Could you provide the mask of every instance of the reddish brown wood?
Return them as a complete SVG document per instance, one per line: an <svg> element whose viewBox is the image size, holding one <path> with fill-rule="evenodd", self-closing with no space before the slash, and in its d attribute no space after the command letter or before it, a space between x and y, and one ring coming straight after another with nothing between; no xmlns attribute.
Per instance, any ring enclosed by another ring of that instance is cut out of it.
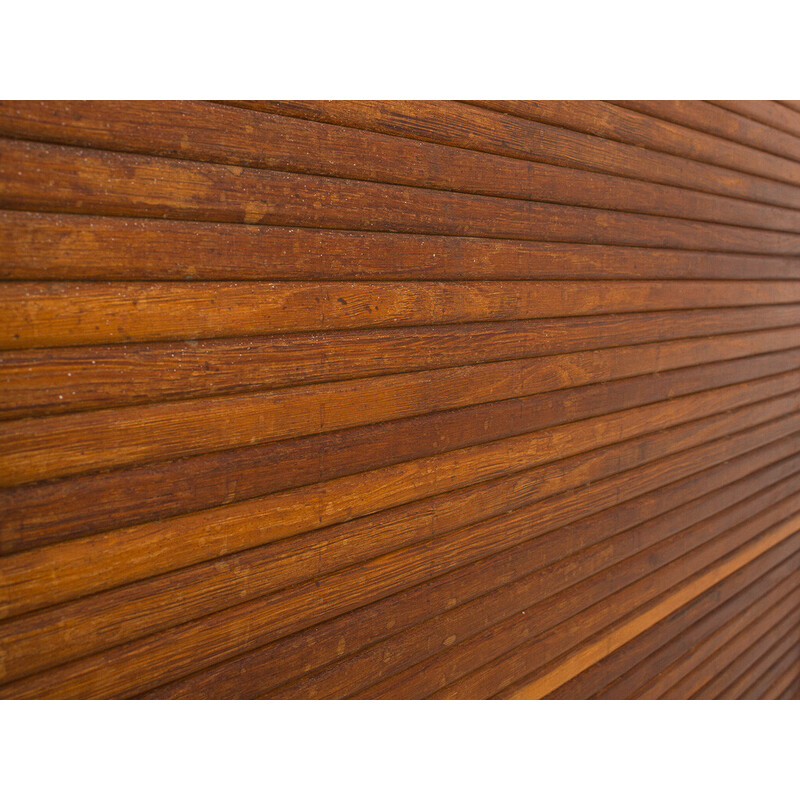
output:
<svg viewBox="0 0 800 800"><path fill-rule="evenodd" d="M800 684L800 110L794 101L487 101L0 102L0 698L521 698L792 697Z"/></svg>

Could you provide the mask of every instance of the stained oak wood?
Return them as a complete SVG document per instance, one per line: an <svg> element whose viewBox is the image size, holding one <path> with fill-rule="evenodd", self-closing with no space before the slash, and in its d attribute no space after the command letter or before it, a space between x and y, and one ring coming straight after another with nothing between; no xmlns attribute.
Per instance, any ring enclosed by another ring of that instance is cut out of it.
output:
<svg viewBox="0 0 800 800"><path fill-rule="evenodd" d="M796 101L475 101L0 101L0 698L598 698L790 698L800 691L800 112Z"/></svg>
<svg viewBox="0 0 800 800"><path fill-rule="evenodd" d="M672 460L663 459L662 479L669 479L706 458L715 463L723 452L734 453L797 431L798 413L786 415L740 432L733 446L728 440L712 438L732 432L749 416L749 408L735 418L728 413L683 424L677 437L669 430L649 434L602 449L581 453L560 461L556 470L528 463L542 437L529 437L493 448L482 447L465 460L459 452L431 462L419 461L278 493L239 504L168 520L157 521L8 556L0 587L7 597L4 615L19 613L59 600L79 596L81 591L95 591L242 550L390 508L381 520L404 530L422 526L420 537L451 530L454 524L483 520L515 510L539 498L617 473L678 451ZM425 492L419 492L417 475L433 473ZM377 524L376 518L351 522L357 528ZM191 540L187 534L200 529L204 534ZM793 444L790 436L783 443L787 448Z"/></svg>
<svg viewBox="0 0 800 800"><path fill-rule="evenodd" d="M92 101L79 103L0 103L0 135L71 145L265 169L304 173L580 206L584 206L795 231L800 217L795 210L768 208L752 202L729 198L714 198L705 193L556 166L336 126L199 102L167 103L113 103ZM764 159L781 180L800 175L800 166L723 142L721 147L744 152L748 161Z"/></svg>
<svg viewBox="0 0 800 800"><path fill-rule="evenodd" d="M360 679L365 687L360 696L403 697L420 694L428 690L421 688L445 681L438 669L453 669L452 662L445 668L443 662L450 661L455 651L468 646L471 638L490 622L502 622L503 616L521 610L526 614L532 613L528 607L538 599L547 597L555 586L574 587L571 596L576 598L581 590L581 580L592 576L600 564L609 567L658 541L658 533L664 530L657 525L643 525L626 533L568 556L544 569L538 566L524 580L505 587L491 595L480 598L409 632L403 637L394 637L380 646L378 655L391 664L396 663L398 651L405 652L411 639L419 643L420 637L454 636L450 649L390 680L385 678L377 687L369 686L382 671L385 675L389 670L378 665L378 657L365 667L363 650L357 656L357 674L353 674L352 661L340 666L338 670L329 670L325 676L329 681L332 673L337 674L339 691ZM310 685L319 692L319 680L306 679L302 684L300 694L297 686L281 688L274 696L304 696ZM647 556L654 564L657 548ZM686 515L683 524L693 520L692 515Z"/></svg>
<svg viewBox="0 0 800 800"><path fill-rule="evenodd" d="M615 411L739 382L744 378L756 381L736 391L741 403L775 396L764 408L792 410L793 397L780 397L797 387L797 372L782 373L782 353L748 360L696 367L531 396L386 423L380 429L370 426L257 447L243 448L102 473L96 473L0 490L4 521L0 541L5 552L127 524L228 504L291 487L322 481L503 438ZM426 494L426 484L412 480L398 497L412 500ZM235 486L224 477L233 471L238 476ZM418 474L416 468L406 470L409 475ZM425 461L416 467L437 463Z"/></svg>
<svg viewBox="0 0 800 800"><path fill-rule="evenodd" d="M343 283L311 284L305 282L249 283L49 283L13 282L5 285L0 310L7 324L0 334L0 343L6 349L254 335L300 331L316 331L404 325L449 324L485 321L579 316L630 312L793 304L800 302L800 281L699 281L689 282L653 281L602 281L431 282Z"/></svg>
<svg viewBox="0 0 800 800"><path fill-rule="evenodd" d="M0 487L60 477L80 472L88 458L95 469L118 467L282 440L497 401L534 395L570 387L615 380L653 369L669 369L692 364L693 341L682 347L644 346L530 360L519 360L378 378L361 379L263 393L225 396L212 401L194 400L149 405L144 409L116 409L55 416L42 420L17 420L0 423ZM754 357L756 369L773 364L773 372L794 370L800 366L800 352L797 348Z"/></svg>
<svg viewBox="0 0 800 800"><path fill-rule="evenodd" d="M701 479L704 486L715 489L731 484L729 488L697 502L707 514L726 507L734 493L739 497L749 489L763 487L791 472L794 463L791 459L768 467L750 481L736 480L744 475L745 459L740 458L675 482L666 487L639 494L619 505L570 523L576 513L537 523L535 515L539 506L534 504L526 518L534 536L530 542L512 547L400 594L395 601L383 600L295 635L286 637L242 657L199 672L153 691L148 696L169 697L231 696L240 697L256 696L260 688L285 684L285 673L281 665L288 662L303 673L320 668L358 651L357 660L369 659L361 679L369 681L404 667L403 661L383 660L383 640L454 608L454 593L465 602L485 594L488 576L495 575L500 586L558 559L564 554L561 523L569 523L567 531L576 550L595 544L609 534L629 529L691 501ZM686 514L694 512L691 507L671 515L662 531L674 532L682 528ZM315 679L300 688L310 696L316 696ZM306 652L303 646L304 636L313 636L314 652ZM333 670L341 674L339 666L333 666ZM365 652L361 649L374 642Z"/></svg>
<svg viewBox="0 0 800 800"><path fill-rule="evenodd" d="M685 339L720 334L697 343L695 350L704 360L728 350L736 355L789 348L797 342L797 327L763 329L765 314L761 308L730 311L644 312L573 319L554 318L493 323L466 323L458 325L289 334L231 339L30 349L4 352L0 358L0 420L194 397L221 395L393 373L585 351L658 341L670 342L678 325ZM771 324L794 320L795 307L773 311L766 320ZM729 335L729 331L746 330L745 335Z"/></svg>
<svg viewBox="0 0 800 800"><path fill-rule="evenodd" d="M280 114L451 145L468 149L647 180L651 182L693 188L711 193L744 198L779 206L797 207L797 190L790 185L709 164L703 164L681 157L579 131L461 103L394 101L247 101L236 105ZM576 115L581 116L581 104L577 104ZM553 103L553 111L557 113L558 103Z"/></svg>
<svg viewBox="0 0 800 800"><path fill-rule="evenodd" d="M725 101L712 101L716 105L734 112L742 117L762 122L778 130L787 132L794 135L800 135L800 116L792 109L788 108L777 102L767 101L727 100Z"/></svg>
<svg viewBox="0 0 800 800"><path fill-rule="evenodd" d="M760 122L743 117L704 101L616 101L617 105L701 131L709 133L790 159L800 162L800 140L795 136L783 133Z"/></svg>
<svg viewBox="0 0 800 800"><path fill-rule="evenodd" d="M797 278L800 271L796 258L762 254L753 255L656 248L495 239L477 236L439 236L410 233L351 231L165 220L0 210L0 241L4 254L2 278L21 280L283 280L346 281L369 280L688 279L755 279Z"/></svg>
<svg viewBox="0 0 800 800"><path fill-rule="evenodd" d="M0 138L0 180L4 185L4 207L17 210L83 213L228 223L265 224L464 236L472 234L492 238L630 245L789 255L800 254L800 236L795 232L767 230L618 211L502 198L334 178L128 154ZM49 177L45 185L39 177L44 173Z"/></svg>
<svg viewBox="0 0 800 800"><path fill-rule="evenodd" d="M132 587L67 606L63 605L51 613L37 614L34 624L37 634L30 637L30 619L0 626L0 638L7 653L5 668L9 676L17 662L29 671L43 658L64 660L68 654L87 650L99 630L103 632L99 641L104 644L145 633L148 629L161 627L212 612L236 601L241 602L264 593L266 586L272 591L313 578L319 579L326 572L381 555L430 536L430 527L412 523L376 526L377 536L361 542L353 542L353 532L359 525L345 526L335 533L331 531L259 549L250 549L238 557L223 558L212 565L204 564L163 579L141 581ZM23 634L30 648L20 655L12 642ZM170 607L168 598L178 590L183 601L179 607ZM573 572L577 566L571 561L569 567ZM509 521L507 516L500 523L505 526ZM64 636L65 628L71 632L68 638ZM27 633L12 633L16 629ZM66 627L65 620L73 621Z"/></svg>
<svg viewBox="0 0 800 800"><path fill-rule="evenodd" d="M604 102L482 101L482 106L531 119L634 145L773 179L779 181L797 184L800 173L800 164L796 161L749 148L742 145L655 117L642 114L637 110Z"/></svg>
<svg viewBox="0 0 800 800"><path fill-rule="evenodd" d="M623 699L629 697L657 699L666 688L675 683L762 614L769 614L777 603L791 602L797 589L791 565L787 564L774 569L763 580L750 584L732 597L717 604L716 590L691 605L681 609L559 688L547 697L554 699L590 697L601 699Z"/></svg>
<svg viewBox="0 0 800 800"><path fill-rule="evenodd" d="M733 685L746 668L769 648L778 643L786 632L786 617L791 628L795 620L797 608L790 595L786 601L775 605L770 610L750 623L729 640L724 642L706 659L662 694L664 698L686 695L692 697L713 699L723 694L726 688Z"/></svg>
<svg viewBox="0 0 800 800"><path fill-rule="evenodd" d="M799 518L795 516L784 523L775 526L748 546L744 546L726 559L722 558L697 575L685 580L670 594L649 604L635 616L630 617L603 636L597 635L585 644L560 657L553 670L546 675L536 674L523 678L521 684L506 690L512 698L530 698L542 696L576 673L598 654L605 654L613 647L630 640L645 627L663 618L669 613L694 599L716 582L740 569L750 561L782 543L795 542ZM513 676L516 665L513 660L509 665L504 660L502 667L504 671L510 669Z"/></svg>

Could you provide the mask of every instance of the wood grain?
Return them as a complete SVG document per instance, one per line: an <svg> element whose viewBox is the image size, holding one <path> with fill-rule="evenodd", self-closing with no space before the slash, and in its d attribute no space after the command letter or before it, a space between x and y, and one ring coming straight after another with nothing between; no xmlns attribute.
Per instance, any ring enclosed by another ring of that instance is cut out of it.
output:
<svg viewBox="0 0 800 800"><path fill-rule="evenodd" d="M122 102L87 101L69 104L52 102L0 103L0 135L75 146L136 153L245 167L303 173L579 206L585 206L792 231L798 230L798 211L776 208L768 209L756 203L652 183L424 142L207 103ZM779 181L800 175L800 166L723 142L721 146L748 157L732 161L766 161L765 174L777 173Z"/></svg>
<svg viewBox="0 0 800 800"><path fill-rule="evenodd" d="M780 131L784 131L794 135L800 135L800 116L793 109L787 108L778 102L770 101L724 100L726 101L712 101L716 105L734 112L743 117L762 122Z"/></svg>
<svg viewBox="0 0 800 800"><path fill-rule="evenodd" d="M800 690L800 107L796 101L0 101L0 698L552 698L789 698Z"/></svg>
<svg viewBox="0 0 800 800"><path fill-rule="evenodd" d="M517 545L376 603L279 640L243 656L180 679L148 694L159 697L256 697L260 687L285 683L284 663L305 674L354 653L356 665L368 658L359 680L373 681L382 673L387 675L404 667L403 660L383 659L386 638L433 618L452 609L460 599L463 603L485 594L490 581L501 586L563 557L565 539L578 551L602 541L607 536L630 529L665 514L658 524L665 536L685 528L687 516L697 513L700 518L724 509L735 499L770 485L797 470L797 455L769 464L782 446L770 446L750 458L766 467L749 477L748 454L641 494L621 495L622 503L599 512L575 506L575 491L558 500L561 509L548 509L549 501L540 501L522 512L521 521L532 535L531 541ZM629 475L598 482L598 493L630 482ZM316 677L300 687L311 696L317 696ZM344 665L349 681L353 676L350 664L331 667L340 676ZM707 496L696 497L699 484L712 490ZM304 645L307 637L313 637L314 647L310 652ZM436 649L443 639L433 639L429 645ZM414 652L405 657L413 664ZM323 673L322 680L329 681L331 676Z"/></svg>
<svg viewBox="0 0 800 800"><path fill-rule="evenodd" d="M800 162L800 141L797 137L783 133L760 122L746 118L704 101L615 101L617 105L691 128L713 134L734 142L738 142Z"/></svg>
<svg viewBox="0 0 800 800"><path fill-rule="evenodd" d="M592 135L687 158L785 182L797 184L800 177L800 165L795 161L752 149L730 141L644 114L630 108L601 101L589 102L565 101L561 102L523 101L481 101L481 106L550 124L558 125Z"/></svg>
<svg viewBox="0 0 800 800"><path fill-rule="evenodd" d="M695 576L679 584L677 589L661 599L654 602L619 626L611 630L607 636L590 641L560 660L557 669L545 676L528 681L513 691L512 698L531 698L544 695L580 670L580 665L590 663L600 655L604 655L632 638L654 620L661 620L669 613L694 599L716 582L740 569L752 560L780 543L794 540L800 516L796 515L783 523L775 526L753 543L739 549L726 559L721 559Z"/></svg>
<svg viewBox="0 0 800 800"><path fill-rule="evenodd" d="M786 184L648 149L641 145L610 140L584 131L574 130L462 103L429 101L245 101L236 105L274 113L439 143L501 155L641 179L657 183L693 188L711 193L744 198L780 206L797 207L796 188ZM559 114L562 104L554 102L550 104L553 114ZM582 104L574 104L575 117L582 117Z"/></svg>
<svg viewBox="0 0 800 800"><path fill-rule="evenodd" d="M791 348L796 343L797 327L762 329L766 321L763 308L707 311L660 312L485 323L294 334L230 339L108 345L4 351L0 357L0 420L194 397L222 395L394 373L592 350L661 341L665 351L678 328L683 339L719 334L720 338L700 341L695 352L706 361L714 354L740 354ZM766 319L771 324L795 320L797 307L792 306L772 311ZM740 329L748 333L730 335Z"/></svg>
<svg viewBox="0 0 800 800"><path fill-rule="evenodd" d="M782 255L800 255L800 236L795 232L767 230L649 215L375 183L94 150L0 138L0 182L3 186L3 206L15 210L83 213L228 223L263 224L464 236L470 234L494 238L679 248ZM42 173L49 175L46 186L40 181ZM369 206L369 217L362 211Z"/></svg>
<svg viewBox="0 0 800 800"><path fill-rule="evenodd" d="M729 598L726 589L729 578L697 601L679 610L560 687L549 695L548 699L591 697L599 699L624 699L628 697L655 699L667 688L681 678L761 614L770 612L773 606L790 598L797 589L790 561L772 570L762 580L751 584Z"/></svg>
<svg viewBox="0 0 800 800"><path fill-rule="evenodd" d="M691 279L755 279L798 278L800 266L796 257L553 242L490 239L478 236L444 236L197 222L0 210L0 241L4 254L0 278L20 280L223 280L280 280L349 281L366 280Z"/></svg>

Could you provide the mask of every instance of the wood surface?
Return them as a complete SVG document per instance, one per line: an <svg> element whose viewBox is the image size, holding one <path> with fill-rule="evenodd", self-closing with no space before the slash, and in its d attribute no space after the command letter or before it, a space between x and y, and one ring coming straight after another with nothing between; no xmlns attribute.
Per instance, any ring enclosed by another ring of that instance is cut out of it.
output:
<svg viewBox="0 0 800 800"><path fill-rule="evenodd" d="M295 699L790 699L800 693L800 104L795 101L614 101L0 101L0 698Z"/></svg>

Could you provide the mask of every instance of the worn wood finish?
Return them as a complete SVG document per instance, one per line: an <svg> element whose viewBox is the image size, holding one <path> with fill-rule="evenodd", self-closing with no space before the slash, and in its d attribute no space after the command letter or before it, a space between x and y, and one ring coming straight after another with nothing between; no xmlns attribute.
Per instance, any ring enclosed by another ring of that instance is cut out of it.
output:
<svg viewBox="0 0 800 800"><path fill-rule="evenodd" d="M40 348L4 352L0 361L0 420L184 398L230 394L385 374L577 352L664 340L659 352L668 350L672 325L680 326L685 338L704 337L693 353L707 361L713 352L724 358L799 346L798 327L764 329L765 315L761 308L747 309L607 315L573 319L518 320L504 323L470 324L456 326L397 328L209 340L74 347ZM794 320L795 305L770 312L766 324ZM727 333L745 329L745 335Z"/></svg>
<svg viewBox="0 0 800 800"><path fill-rule="evenodd" d="M797 696L800 675L800 110L789 101L480 101L0 102L0 698L783 698Z"/></svg>
<svg viewBox="0 0 800 800"><path fill-rule="evenodd" d="M731 111L747 119L756 120L779 130L795 135L800 134L800 115L793 109L785 107L782 103L761 101L736 101L711 101L716 105Z"/></svg>
<svg viewBox="0 0 800 800"><path fill-rule="evenodd" d="M701 192L511 158L313 122L202 103L83 103L74 107L61 103L0 103L0 135L231 165L333 176L486 195L637 212L758 227L796 231L800 213L786 209L767 209L756 203L733 199L713 198ZM798 164L778 161L778 173L800 175Z"/></svg>
<svg viewBox="0 0 800 800"><path fill-rule="evenodd" d="M709 164L702 164L682 157L595 135L593 124L588 122L583 103L571 103L567 113L573 129L538 122L527 111L534 106L546 109L548 117L565 120L563 103L522 103L526 110L520 116L462 103L358 101L249 101L236 105L292 116L512 157L639 179L656 183L696 189L717 195L738 197L779 206L798 208L797 187Z"/></svg>
<svg viewBox="0 0 800 800"><path fill-rule="evenodd" d="M715 135L733 142L743 143L758 150L769 152L797 161L800 156L800 143L794 136L780 132L774 128L731 112L704 101L616 101L616 105L675 123L686 127Z"/></svg>
<svg viewBox="0 0 800 800"><path fill-rule="evenodd" d="M692 130L625 107L604 102L585 102L577 106L572 102L503 101L480 102L484 107L614 140L695 160L795 184L800 176L799 165L796 161L749 149L739 143L710 136L698 130Z"/></svg>

